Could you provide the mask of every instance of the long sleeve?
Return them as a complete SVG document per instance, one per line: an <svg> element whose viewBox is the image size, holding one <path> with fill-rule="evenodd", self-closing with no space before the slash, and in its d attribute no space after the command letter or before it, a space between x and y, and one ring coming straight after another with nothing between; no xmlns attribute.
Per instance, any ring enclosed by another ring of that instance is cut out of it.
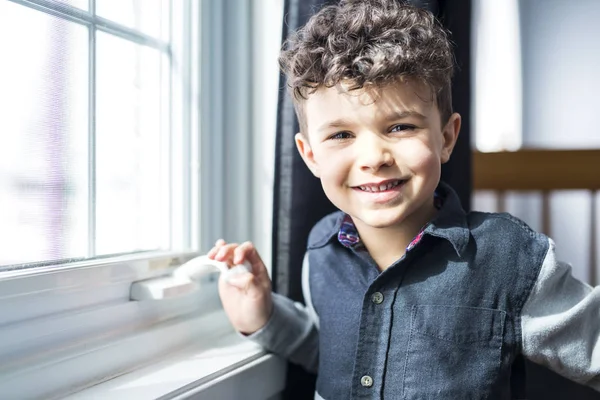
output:
<svg viewBox="0 0 600 400"><path fill-rule="evenodd" d="M273 292L273 313L265 326L247 338L259 344L268 350L285 358L294 363L302 366L310 372L316 373L318 368L318 328L319 324L318 317L312 305L310 294L308 256L304 257L302 276L302 285L306 306Z"/></svg>
<svg viewBox="0 0 600 400"><path fill-rule="evenodd" d="M565 377L600 391L600 286L594 288L574 278L571 274L571 267L567 264L557 261L554 250L554 244L550 239L550 247L542 266L537 280L522 312L521 320L523 347L523 354L532 361L545 366Z"/></svg>

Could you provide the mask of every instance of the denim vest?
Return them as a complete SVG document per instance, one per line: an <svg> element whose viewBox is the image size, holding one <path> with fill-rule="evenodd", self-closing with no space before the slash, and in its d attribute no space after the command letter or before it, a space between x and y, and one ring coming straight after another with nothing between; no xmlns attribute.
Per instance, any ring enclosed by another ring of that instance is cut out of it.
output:
<svg viewBox="0 0 600 400"><path fill-rule="evenodd" d="M325 399L466 399L511 399L511 381L514 377L513 365L521 353L521 311L535 282L549 247L547 237L533 231L521 221L507 214L464 213L456 193L448 186L441 183L437 190L446 200L435 219L426 227L421 241L385 271L380 272L374 261L365 250L343 247L336 238L344 215L340 211L325 217L312 230L308 241L309 275L312 303L320 318L318 392Z"/></svg>

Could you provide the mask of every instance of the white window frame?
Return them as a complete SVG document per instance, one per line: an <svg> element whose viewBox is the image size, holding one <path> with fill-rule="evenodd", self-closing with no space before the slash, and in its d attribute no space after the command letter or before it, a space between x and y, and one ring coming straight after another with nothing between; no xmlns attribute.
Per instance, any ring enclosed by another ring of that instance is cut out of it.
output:
<svg viewBox="0 0 600 400"><path fill-rule="evenodd" d="M181 103L183 119L172 122L172 129L180 132L168 146L185 178L173 185L183 185L181 198L172 198L172 213L190 224L172 227L173 248L182 248L180 252L144 252L65 263L40 263L34 268L17 268L0 272L0 393L7 398L59 398L125 376L166 358L185 347L235 334L222 311L216 288L216 274L208 274L202 279L201 290L185 296L157 301L130 301L130 288L134 282L166 276L184 262L208 250L216 237L224 237L231 241L254 239L267 262L270 254L270 223L272 194L256 190L256 183L264 184L264 168L273 164L275 113L271 114L272 122L256 117L276 108L277 82L265 84L266 75L277 73L276 65L257 70L266 63L256 56L263 44L252 42L252 37L271 42L278 41L281 30L282 0L268 0L276 6L276 20L265 21L264 9L248 0L201 1L173 0L177 6L189 7L188 15L172 13L172 26L181 28L172 35L172 64L182 67L176 72L182 79L172 80L172 96ZM234 365L241 371L267 366L274 380L268 391L256 396L270 396L281 389L284 372L283 363L257 349L252 356ZM1 0L23 4L77 22L92 18L88 12L47 0ZM189 389L189 395L198 398L199 391L214 393L216 381L235 372L230 367L211 375L209 382L202 375ZM251 139L258 129L270 129L263 145ZM276 38L265 36L263 24L272 24ZM164 398L184 398L189 396L181 389ZM125 33L128 28L112 24L114 29ZM151 40L131 31L138 40ZM253 101L266 99L265 104L253 105ZM262 94L268 88L274 91L272 95Z"/></svg>

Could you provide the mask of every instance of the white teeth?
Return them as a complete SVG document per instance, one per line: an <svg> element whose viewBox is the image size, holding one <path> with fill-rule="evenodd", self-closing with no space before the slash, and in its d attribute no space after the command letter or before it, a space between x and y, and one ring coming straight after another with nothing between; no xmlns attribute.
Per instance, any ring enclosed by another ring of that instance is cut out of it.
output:
<svg viewBox="0 0 600 400"><path fill-rule="evenodd" d="M388 190L397 186L403 181L394 181L387 184L376 185L364 186L359 186L360 189L367 192L378 192Z"/></svg>

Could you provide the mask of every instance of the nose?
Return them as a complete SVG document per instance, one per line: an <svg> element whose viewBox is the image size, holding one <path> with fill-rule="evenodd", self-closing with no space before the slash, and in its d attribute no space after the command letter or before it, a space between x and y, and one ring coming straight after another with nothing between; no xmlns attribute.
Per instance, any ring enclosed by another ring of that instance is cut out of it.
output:
<svg viewBox="0 0 600 400"><path fill-rule="evenodd" d="M392 166L395 162L389 144L382 138L374 134L370 134L368 135L363 135L361 143L357 146L359 166L361 170L368 172L374 172L379 170L384 167Z"/></svg>

